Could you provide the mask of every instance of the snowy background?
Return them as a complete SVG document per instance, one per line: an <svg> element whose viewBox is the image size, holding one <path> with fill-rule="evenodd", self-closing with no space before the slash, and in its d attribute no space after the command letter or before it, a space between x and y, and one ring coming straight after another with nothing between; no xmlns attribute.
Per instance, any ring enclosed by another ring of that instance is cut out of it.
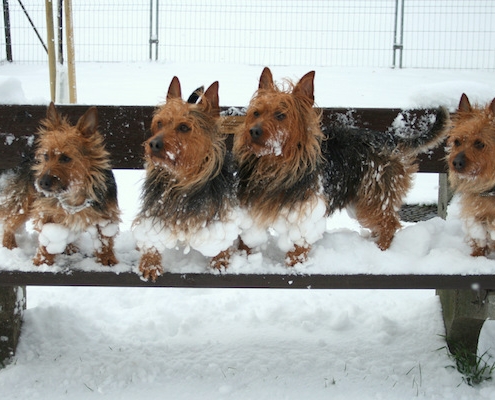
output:
<svg viewBox="0 0 495 400"><path fill-rule="evenodd" d="M345 399L359 398L495 399L495 383L487 381L474 389L463 383L446 351L440 305L434 291L362 291L157 289L29 287L25 321L18 351L12 363L0 371L0 394L5 399L82 399L93 398L119 399L154 398L187 399ZM351 273L491 273L495 268L494 260L471 258L452 204L447 221L436 219L403 227L388 252L380 252L355 221L342 212L329 220L324 238L314 248L307 264L297 267L304 272ZM479 71L405 70L317 67L315 80L317 105L324 107L391 107L412 108L442 105L454 109L464 91L472 102L486 102L495 97L495 73ZM77 66L78 103L90 105L155 105L163 101L172 76L178 75L184 94L219 79L221 105L246 106L258 83L261 67L238 65L202 65L166 63L85 64ZM1 65L0 70L0 102L49 104L48 70L44 65ZM117 244L118 269L135 269L138 257L128 228L137 211L142 171L117 171L121 207L125 214ZM232 271L284 272L281 255L269 245L266 250L247 259L236 256ZM36 237L29 231L20 235L21 249L11 251L0 249L0 268L29 269ZM438 180L436 175L420 174L407 202L436 203ZM167 256L176 270L205 271L207 259L193 252L184 257L180 251L170 251ZM309 70L304 67L273 67L275 80L287 77L296 80ZM101 269L91 261L71 260L76 268ZM491 329L483 329L482 349L492 347Z"/></svg>

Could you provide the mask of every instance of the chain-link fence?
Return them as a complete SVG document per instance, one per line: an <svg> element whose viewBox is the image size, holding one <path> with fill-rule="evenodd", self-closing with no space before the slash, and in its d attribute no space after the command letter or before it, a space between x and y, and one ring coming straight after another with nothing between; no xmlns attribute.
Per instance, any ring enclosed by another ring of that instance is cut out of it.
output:
<svg viewBox="0 0 495 400"><path fill-rule="evenodd" d="M233 63L259 65L288 65L378 67L401 66L411 68L468 68L495 69L495 1L491 0L272 0L205 0L72 0L76 62L135 62L149 60L196 63ZM0 59L11 59L16 62L47 62L45 2L38 0L3 0L4 10L0 40ZM57 28L64 29L62 0L52 0ZM58 59L63 59L63 35L55 37L61 51Z"/></svg>

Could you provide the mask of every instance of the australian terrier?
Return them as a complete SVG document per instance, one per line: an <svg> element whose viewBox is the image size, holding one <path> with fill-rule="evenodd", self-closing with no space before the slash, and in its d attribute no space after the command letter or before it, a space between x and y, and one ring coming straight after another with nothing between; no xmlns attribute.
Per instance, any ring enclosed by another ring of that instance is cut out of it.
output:
<svg viewBox="0 0 495 400"><path fill-rule="evenodd" d="M183 246L186 253L191 247L208 257L212 257L211 266L216 268L227 267L232 245L238 236L237 224L234 220L235 188L231 157L227 154L224 135L220 132L220 114L218 92L218 82L213 83L203 94L201 89L186 101L182 100L181 87L178 78L174 77L171 82L165 104L157 108L152 119L151 128L152 135L144 144L145 150L146 172L142 195L142 207L133 224L133 233L141 254L139 265L139 271L143 278L154 280L163 273L162 253L167 249Z"/></svg>
<svg viewBox="0 0 495 400"><path fill-rule="evenodd" d="M234 153L239 166L239 203L247 210L253 221L252 226L242 232L240 245L248 250L254 246L258 246L267 239L261 232L270 227L279 235L278 246L287 251L286 264L291 266L306 260L312 244L322 236L326 227L325 217L340 209L349 208L364 227L369 228L377 240L378 247L383 250L389 247L396 231L400 226L398 212L405 194L411 185L412 175L417 169L414 164L417 154L430 148L441 142L448 113L442 108L438 110L433 126L409 136L395 135L391 132L376 132L339 126L321 127L321 113L314 106L314 71L304 75L297 84L288 83L288 90L279 89L274 83L270 70L265 68L261 76L258 90L249 105L244 126L235 138Z"/></svg>
<svg viewBox="0 0 495 400"><path fill-rule="evenodd" d="M326 226L324 218L326 214L325 197L323 190L323 179L325 162L321 152L321 146L324 136L320 128L319 113L313 109L313 86L314 72L307 73L295 86L290 81L288 90L281 90L274 84L271 71L265 67L260 78L258 91L251 100L247 110L245 122L235 136L233 151L239 170L238 200L253 222L242 227L240 247L248 251L252 248L261 246L268 241L267 229L272 227L278 235L278 247L286 253L286 264L291 266L306 260L312 244L322 236Z"/></svg>
<svg viewBox="0 0 495 400"><path fill-rule="evenodd" d="M447 142L447 158L449 169L449 181L452 187L460 196L460 215L463 221L466 234L471 246L473 256L480 256L487 255L495 249L495 99L488 105L481 107L471 105L467 96L462 94L457 112L453 116Z"/></svg>
<svg viewBox="0 0 495 400"><path fill-rule="evenodd" d="M110 164L109 154L104 147L103 138L97 130L98 119L96 107L90 108L79 120L76 126L72 126L67 119L58 113L53 103L48 106L47 118L42 121L38 134L35 149L34 162L29 167L23 166L9 175L8 186L4 188L4 204L11 204L11 214L6 214L3 205L1 214L5 219L3 245L9 248L16 247L15 232L29 218L33 218L33 226L39 233L39 246L33 261L35 265L53 265L57 253L74 253L78 249L74 243L81 233L89 232L93 241L97 261L106 266L118 264L113 249L114 237L118 232L118 225L120 221L116 185Z"/></svg>

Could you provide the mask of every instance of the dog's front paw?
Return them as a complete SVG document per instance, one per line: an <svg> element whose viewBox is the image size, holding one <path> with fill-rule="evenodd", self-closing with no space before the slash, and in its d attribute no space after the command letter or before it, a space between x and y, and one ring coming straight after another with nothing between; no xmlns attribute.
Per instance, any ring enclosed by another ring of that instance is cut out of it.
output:
<svg viewBox="0 0 495 400"><path fill-rule="evenodd" d="M232 253L232 249L228 249L228 250L223 251L211 259L210 264L211 268L219 270L226 269L228 268L230 264L230 260Z"/></svg>
<svg viewBox="0 0 495 400"><path fill-rule="evenodd" d="M16 235L12 232L5 231L4 234L2 242L3 247L7 248L7 249L11 250L18 247L16 241L15 236Z"/></svg>
<svg viewBox="0 0 495 400"><path fill-rule="evenodd" d="M152 283L156 281L157 277L163 274L163 268L161 265L161 255L155 250L153 251L149 251L142 254L139 265L139 271L143 279L147 281L151 279Z"/></svg>
<svg viewBox="0 0 495 400"><path fill-rule="evenodd" d="M36 266L40 266L44 264L49 265L53 265L55 261L55 255L53 254L48 253L45 247L41 246L42 247L39 247L35 256L33 259L33 264Z"/></svg>
<svg viewBox="0 0 495 400"><path fill-rule="evenodd" d="M295 245L293 250L288 252L286 255L286 266L289 267L293 267L298 264L306 262L308 258L308 255L311 249L311 247L308 243L303 246Z"/></svg>
<svg viewBox="0 0 495 400"><path fill-rule="evenodd" d="M113 266L119 263L115 256L113 252L114 251L108 251L103 253L98 253L96 256L98 262L104 266Z"/></svg>
<svg viewBox="0 0 495 400"><path fill-rule="evenodd" d="M68 255L72 255L78 253L79 251L79 250L78 246L72 243L69 243L66 247L64 251L64 254Z"/></svg>
<svg viewBox="0 0 495 400"><path fill-rule="evenodd" d="M471 256L475 257L486 256L488 252L488 247L481 247L474 245L472 245L472 249Z"/></svg>

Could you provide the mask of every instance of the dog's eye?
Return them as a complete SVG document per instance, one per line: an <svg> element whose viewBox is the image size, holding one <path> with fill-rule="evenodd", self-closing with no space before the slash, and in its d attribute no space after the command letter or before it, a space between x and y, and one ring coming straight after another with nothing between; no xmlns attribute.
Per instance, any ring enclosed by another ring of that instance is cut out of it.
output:
<svg viewBox="0 0 495 400"><path fill-rule="evenodd" d="M157 129L161 129L163 127L163 123L160 119L159 121L157 121L156 125Z"/></svg>
<svg viewBox="0 0 495 400"><path fill-rule="evenodd" d="M49 161L49 155L46 153L42 155L43 160L45 161Z"/></svg>
<svg viewBox="0 0 495 400"><path fill-rule="evenodd" d="M257 118L261 115L260 114L259 111L254 111L253 114L254 117Z"/></svg>
<svg viewBox="0 0 495 400"><path fill-rule="evenodd" d="M61 156L60 154L59 161L61 163L67 163L71 161L72 159L68 156L64 154L62 154Z"/></svg>
<svg viewBox="0 0 495 400"><path fill-rule="evenodd" d="M275 118L279 121L281 121L285 119L286 118L286 114L285 114L281 112L276 112L275 114Z"/></svg>
<svg viewBox="0 0 495 400"><path fill-rule="evenodd" d="M459 147L461 144L460 140L459 139L455 139L454 141L454 145L455 147Z"/></svg>
<svg viewBox="0 0 495 400"><path fill-rule="evenodd" d="M192 129L186 124L182 123L177 127L177 131L182 133L186 133L190 131Z"/></svg>
<svg viewBox="0 0 495 400"><path fill-rule="evenodd" d="M485 146L485 145L482 141L478 140L477 139L474 143L474 147L479 150L483 149Z"/></svg>

